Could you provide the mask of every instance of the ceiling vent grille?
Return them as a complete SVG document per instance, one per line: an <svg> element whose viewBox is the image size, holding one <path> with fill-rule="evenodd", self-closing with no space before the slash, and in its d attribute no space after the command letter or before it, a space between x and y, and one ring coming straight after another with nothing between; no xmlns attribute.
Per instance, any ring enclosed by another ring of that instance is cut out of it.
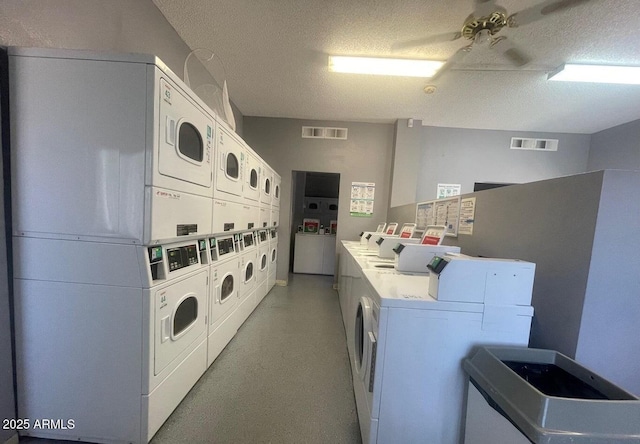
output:
<svg viewBox="0 0 640 444"><path fill-rule="evenodd" d="M552 151L557 151L558 147L558 139L546 139L524 138L512 138L510 149L525 150Z"/></svg>
<svg viewBox="0 0 640 444"><path fill-rule="evenodd" d="M330 139L346 140L348 133L348 128L321 127L302 126L302 138Z"/></svg>

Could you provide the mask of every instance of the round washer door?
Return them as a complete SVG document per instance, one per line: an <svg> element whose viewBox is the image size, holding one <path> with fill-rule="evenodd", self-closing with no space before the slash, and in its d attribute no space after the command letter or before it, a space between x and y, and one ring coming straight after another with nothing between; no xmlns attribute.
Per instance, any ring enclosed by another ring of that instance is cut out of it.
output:
<svg viewBox="0 0 640 444"><path fill-rule="evenodd" d="M370 350L368 338L369 334L372 330L371 313L371 303L369 298L362 296L359 301L355 316L355 333L354 337L355 347L355 362L356 372L360 378L364 380L369 359Z"/></svg>
<svg viewBox="0 0 640 444"><path fill-rule="evenodd" d="M244 268L244 272L243 276L244 282L245 284L250 282L253 279L254 275L254 264L252 260L248 261Z"/></svg>

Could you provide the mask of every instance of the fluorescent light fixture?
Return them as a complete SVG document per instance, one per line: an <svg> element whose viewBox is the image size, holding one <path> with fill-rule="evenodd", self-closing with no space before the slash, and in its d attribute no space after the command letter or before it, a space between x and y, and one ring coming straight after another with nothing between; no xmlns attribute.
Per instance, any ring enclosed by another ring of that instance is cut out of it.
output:
<svg viewBox="0 0 640 444"><path fill-rule="evenodd" d="M613 66L599 65L565 64L548 75L548 80L559 81L589 82L598 83L633 84L640 84L640 67Z"/></svg>
<svg viewBox="0 0 640 444"><path fill-rule="evenodd" d="M336 72L380 75L419 77L428 78L433 76L442 66L444 62L438 61L407 59L373 58L363 57L329 56L329 71Z"/></svg>

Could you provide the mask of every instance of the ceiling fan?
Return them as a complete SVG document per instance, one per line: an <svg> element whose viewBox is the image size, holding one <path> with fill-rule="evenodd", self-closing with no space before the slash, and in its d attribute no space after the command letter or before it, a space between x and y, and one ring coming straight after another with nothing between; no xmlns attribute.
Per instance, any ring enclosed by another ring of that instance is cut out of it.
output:
<svg viewBox="0 0 640 444"><path fill-rule="evenodd" d="M451 32L429 36L425 38L398 43L393 46L393 51L402 51L436 43L452 41L464 38L471 41L471 43L459 49L430 80L435 81L453 66L458 63L476 46L487 46L502 53L513 66L522 67L531 61L530 57L524 52L519 49L503 35L497 35L504 28L516 28L539 20L556 13L590 2L592 0L548 0L517 12L508 14L505 8L496 4L495 0L474 0L475 6L474 12L467 17L460 31Z"/></svg>

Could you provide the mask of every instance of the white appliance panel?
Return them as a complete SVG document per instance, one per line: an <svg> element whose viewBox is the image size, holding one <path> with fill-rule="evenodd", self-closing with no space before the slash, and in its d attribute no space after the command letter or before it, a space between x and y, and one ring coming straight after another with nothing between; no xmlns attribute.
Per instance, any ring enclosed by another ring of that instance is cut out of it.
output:
<svg viewBox="0 0 640 444"><path fill-rule="evenodd" d="M82 436L105 441L138 442L141 434L141 401L143 345L143 290L134 288L14 279L16 326L16 364L20 370L17 374L18 400L18 415L22 418L62 418L75 420L75 428L71 430L29 430L25 435L75 440ZM86 408L87 404L102 409L114 407L108 414L96 415L94 408Z"/></svg>
<svg viewBox="0 0 640 444"><path fill-rule="evenodd" d="M205 236L212 232L212 225L211 198L152 187L145 187L145 221L149 223L145 225L143 243L148 245L154 243Z"/></svg>
<svg viewBox="0 0 640 444"><path fill-rule="evenodd" d="M270 207L266 207L261 205L259 208L259 227L263 228L270 227L271 225L271 212Z"/></svg>

